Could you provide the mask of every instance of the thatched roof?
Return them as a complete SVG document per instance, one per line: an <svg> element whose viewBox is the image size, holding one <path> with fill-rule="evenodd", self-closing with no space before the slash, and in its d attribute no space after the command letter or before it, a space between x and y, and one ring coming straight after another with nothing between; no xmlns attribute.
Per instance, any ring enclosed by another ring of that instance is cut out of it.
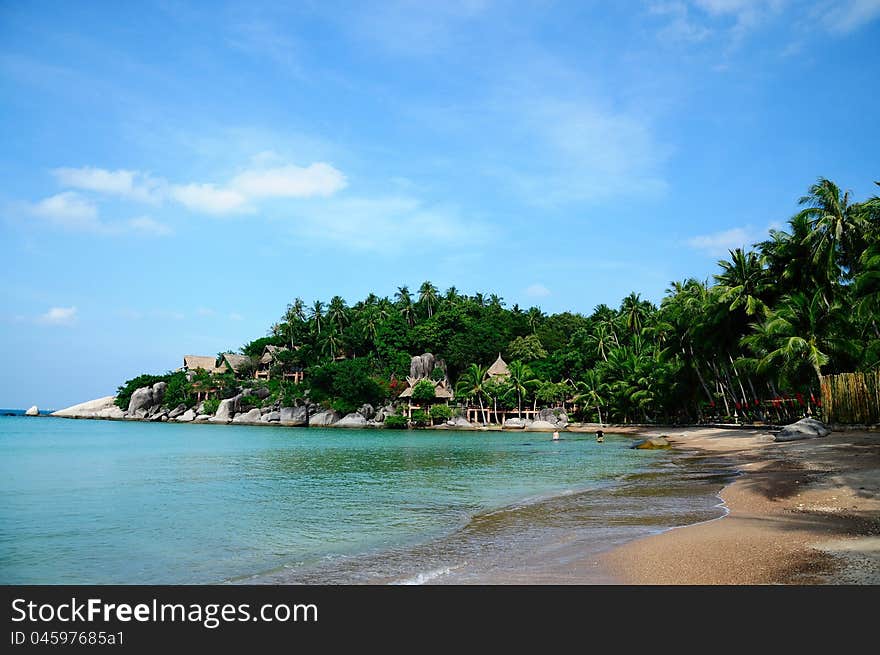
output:
<svg viewBox="0 0 880 655"><path fill-rule="evenodd" d="M487 377L491 378L496 377L506 377L510 375L510 371L507 364L502 358L500 352L498 357L487 372Z"/></svg>
<svg viewBox="0 0 880 655"><path fill-rule="evenodd" d="M400 394L399 398L411 398L414 385L422 380L427 380L434 385L435 398L440 399L453 399L453 394L447 387L445 381L434 381L427 378L416 378L407 376L408 387Z"/></svg>
<svg viewBox="0 0 880 655"><path fill-rule="evenodd" d="M261 364L271 364L279 352L286 351L289 349L283 346L269 345L265 345L264 351L260 360Z"/></svg>
<svg viewBox="0 0 880 655"><path fill-rule="evenodd" d="M212 373L221 370L225 369L225 365L219 368L215 366L216 362L216 357L212 356L206 356L184 355L183 362L183 369L193 371L199 369Z"/></svg>
<svg viewBox="0 0 880 655"><path fill-rule="evenodd" d="M233 372L238 373L241 366L247 362L250 362L250 358L244 355L229 353L227 353L223 355L224 362L226 362Z"/></svg>

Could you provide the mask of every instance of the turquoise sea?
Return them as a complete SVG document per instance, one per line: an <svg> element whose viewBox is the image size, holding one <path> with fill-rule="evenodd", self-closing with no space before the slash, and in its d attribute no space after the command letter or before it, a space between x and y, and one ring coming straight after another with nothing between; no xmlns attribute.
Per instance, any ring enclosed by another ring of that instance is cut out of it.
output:
<svg viewBox="0 0 880 655"><path fill-rule="evenodd" d="M693 471L667 452L630 450L630 438L610 434L598 445L591 434L565 433L558 443L543 433L355 430L142 423L0 416L0 583L98 583L123 584L253 582L359 582L484 581L486 573L528 570L529 558L545 548L549 557L559 557L566 538L598 550L646 532L717 516L717 471Z"/></svg>

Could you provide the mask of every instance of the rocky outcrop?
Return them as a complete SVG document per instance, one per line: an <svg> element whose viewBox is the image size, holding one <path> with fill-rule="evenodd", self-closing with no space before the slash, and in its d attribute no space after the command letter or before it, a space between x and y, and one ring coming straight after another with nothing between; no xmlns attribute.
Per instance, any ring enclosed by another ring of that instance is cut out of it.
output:
<svg viewBox="0 0 880 655"><path fill-rule="evenodd" d="M342 427L359 428L366 427L368 422L365 416L356 411L352 413L348 414L334 424L334 427Z"/></svg>
<svg viewBox="0 0 880 655"><path fill-rule="evenodd" d="M376 414L376 412L372 405L368 404L363 404L357 411L357 413L364 417L366 420L370 420L374 418Z"/></svg>
<svg viewBox="0 0 880 655"><path fill-rule="evenodd" d="M528 426L530 422L524 419L516 418L509 418L504 421L503 426L505 428L516 429L520 429L524 428Z"/></svg>
<svg viewBox="0 0 880 655"><path fill-rule="evenodd" d="M317 413L311 416L308 425L317 427L333 425L339 421L341 417L335 410L326 410Z"/></svg>
<svg viewBox="0 0 880 655"><path fill-rule="evenodd" d="M165 392L167 388L167 382L162 381L155 383L152 387L153 405L161 405L164 398Z"/></svg>
<svg viewBox="0 0 880 655"><path fill-rule="evenodd" d="M195 420L197 415L193 409L188 409L175 419L175 420L179 422L191 422Z"/></svg>
<svg viewBox="0 0 880 655"><path fill-rule="evenodd" d="M558 409L543 409L539 411L536 417L536 420L550 423L559 428L564 428L569 424L568 417L565 411L557 408Z"/></svg>
<svg viewBox="0 0 880 655"><path fill-rule="evenodd" d="M126 414L135 417L144 417L154 404L153 388L148 386L136 389L131 395L128 407Z"/></svg>
<svg viewBox="0 0 880 655"><path fill-rule="evenodd" d="M260 387L253 390L251 394L263 401L265 399L270 395L271 395L269 389L265 387Z"/></svg>
<svg viewBox="0 0 880 655"><path fill-rule="evenodd" d="M260 421L265 423L276 422L280 422L280 411L270 411L261 415Z"/></svg>
<svg viewBox="0 0 880 655"><path fill-rule="evenodd" d="M209 421L212 417L211 415L207 414L199 414L197 413L195 420L197 422L205 422Z"/></svg>
<svg viewBox="0 0 880 655"><path fill-rule="evenodd" d="M222 400L219 405L217 411L213 417L209 419L212 422L227 422L231 421L234 415L234 411L236 398L231 398Z"/></svg>
<svg viewBox="0 0 880 655"><path fill-rule="evenodd" d="M424 353L424 354L411 357L410 372L410 377L418 379L430 377L435 367L435 358L433 354L429 353Z"/></svg>
<svg viewBox="0 0 880 655"><path fill-rule="evenodd" d="M633 449L662 449L669 448L671 445L667 438L663 435L655 437L649 437L636 442L630 447Z"/></svg>
<svg viewBox="0 0 880 655"><path fill-rule="evenodd" d="M188 410L185 404L180 404L168 413L168 419L174 419L180 416Z"/></svg>
<svg viewBox="0 0 880 655"><path fill-rule="evenodd" d="M233 419L231 423L260 423L261 415L260 409L255 408L246 412L237 414Z"/></svg>
<svg viewBox="0 0 880 655"><path fill-rule="evenodd" d="M35 405L27 409L25 413L26 416L37 416L39 415L39 411L38 407Z"/></svg>
<svg viewBox="0 0 880 655"><path fill-rule="evenodd" d="M560 428L556 423L552 423L548 421L542 420L534 420L529 425L524 428L527 431L554 431Z"/></svg>
<svg viewBox="0 0 880 655"><path fill-rule="evenodd" d="M775 441L782 442L799 440L827 436L832 431L820 421L811 417L807 417L784 427L775 437Z"/></svg>
<svg viewBox="0 0 880 655"><path fill-rule="evenodd" d="M452 428L461 429L465 429L474 428L475 426L471 423L463 416L457 416L447 421L446 425Z"/></svg>
<svg viewBox="0 0 880 655"><path fill-rule="evenodd" d="M83 418L122 419L126 416L123 410L115 405L115 396L108 396L75 405L52 413L52 416L68 418Z"/></svg>
<svg viewBox="0 0 880 655"><path fill-rule="evenodd" d="M300 406L296 407L282 407L280 410L280 424L293 426L300 425L305 425L306 420L307 408L304 406Z"/></svg>

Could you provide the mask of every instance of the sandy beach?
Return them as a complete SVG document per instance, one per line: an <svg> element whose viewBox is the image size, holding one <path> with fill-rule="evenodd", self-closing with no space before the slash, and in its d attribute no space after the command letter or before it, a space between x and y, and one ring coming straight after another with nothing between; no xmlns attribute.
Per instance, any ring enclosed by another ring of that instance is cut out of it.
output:
<svg viewBox="0 0 880 655"><path fill-rule="evenodd" d="M597 565L613 582L629 584L880 584L880 432L834 432L827 437L783 443L774 442L771 434L757 430L703 429L644 430L643 435L667 434L674 447L698 457L725 458L742 473L719 493L730 514L720 519L668 531L625 544L598 557L576 563L588 579L594 577Z"/></svg>

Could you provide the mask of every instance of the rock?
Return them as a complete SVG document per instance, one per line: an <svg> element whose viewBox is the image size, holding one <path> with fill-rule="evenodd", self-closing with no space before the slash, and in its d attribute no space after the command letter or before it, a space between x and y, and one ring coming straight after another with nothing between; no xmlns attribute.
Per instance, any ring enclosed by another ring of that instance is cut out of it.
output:
<svg viewBox="0 0 880 655"><path fill-rule="evenodd" d="M306 406L299 406L297 407L282 407L279 412L280 416L280 422L285 425L305 425L306 417Z"/></svg>
<svg viewBox="0 0 880 655"><path fill-rule="evenodd" d="M358 412L354 412L346 415L346 416L339 420L333 425L336 427L363 427L367 425L367 420L363 415Z"/></svg>
<svg viewBox="0 0 880 655"><path fill-rule="evenodd" d="M472 428L474 427L465 417L459 416L451 419L446 422L446 425L455 428Z"/></svg>
<svg viewBox="0 0 880 655"><path fill-rule="evenodd" d="M108 396L75 405L52 413L53 416L72 418L121 418L125 415L123 411L115 405L115 396ZM114 416L98 416L103 413L112 413Z"/></svg>
<svg viewBox="0 0 880 655"><path fill-rule="evenodd" d="M255 408L246 412L238 414L232 420L233 423L253 423L260 422L261 417L261 413L259 409Z"/></svg>
<svg viewBox="0 0 880 655"><path fill-rule="evenodd" d="M143 411L145 416L148 410L154 405L153 392L152 387L143 387L137 389L132 393L128 407L127 414L133 416L138 415L138 412Z"/></svg>
<svg viewBox="0 0 880 655"><path fill-rule="evenodd" d="M155 404L161 404L164 398L165 392L167 388L167 382L161 381L156 383L152 386L153 402Z"/></svg>
<svg viewBox="0 0 880 655"><path fill-rule="evenodd" d="M221 401L214 417L217 421L226 421L231 420L235 410L235 404L238 397L226 399Z"/></svg>
<svg viewBox="0 0 880 655"><path fill-rule="evenodd" d="M200 421L208 421L212 418L211 415L205 414L197 414L195 421L199 422Z"/></svg>
<svg viewBox="0 0 880 655"><path fill-rule="evenodd" d="M550 409L546 408L539 411L535 419L553 424L557 427L566 427L568 424L568 417L565 411L559 408Z"/></svg>
<svg viewBox="0 0 880 655"><path fill-rule="evenodd" d="M168 413L168 419L174 419L180 416L188 410L185 404L180 404Z"/></svg>
<svg viewBox="0 0 880 655"><path fill-rule="evenodd" d="M268 388L264 387L260 387L254 390L251 394L262 400L266 398L271 394Z"/></svg>
<svg viewBox="0 0 880 655"><path fill-rule="evenodd" d="M196 415L205 414L205 402L203 401L198 404L195 410Z"/></svg>
<svg viewBox="0 0 880 655"><path fill-rule="evenodd" d="M317 413L311 416L308 425L317 427L333 425L341 419L340 415L334 410L326 410Z"/></svg>
<svg viewBox="0 0 880 655"><path fill-rule="evenodd" d="M672 445L665 436L660 436L658 437L649 437L636 442L630 447L633 449L663 449L668 448Z"/></svg>
<svg viewBox="0 0 880 655"><path fill-rule="evenodd" d="M37 416L39 415L39 411L38 407L35 405L27 409L25 413L26 416Z"/></svg>
<svg viewBox="0 0 880 655"><path fill-rule="evenodd" d="M527 431L554 431L558 429L557 425L548 421L542 420L535 420L524 429Z"/></svg>
<svg viewBox="0 0 880 655"><path fill-rule="evenodd" d="M372 405L368 404L363 404L356 412L365 418L365 419L369 420L373 418L376 414L375 410Z"/></svg>
<svg viewBox="0 0 880 655"><path fill-rule="evenodd" d="M280 422L280 411L272 411L262 416L261 420L265 419L268 422Z"/></svg>
<svg viewBox="0 0 880 655"><path fill-rule="evenodd" d="M163 420L167 420L167 413L161 412L148 417L148 421L153 422L158 422Z"/></svg>
<svg viewBox="0 0 880 655"><path fill-rule="evenodd" d="M385 412L380 410L380 411L375 414L372 420L376 423L384 423L384 420L386 416Z"/></svg>
<svg viewBox="0 0 880 655"><path fill-rule="evenodd" d="M521 429L527 427L527 422L525 419L517 418L509 418L504 421L503 426L505 428L512 428Z"/></svg>
<svg viewBox="0 0 880 655"><path fill-rule="evenodd" d="M430 353L425 353L419 356L413 356L411 359L410 372L410 376L417 379L422 378L429 378L434 369L436 364L434 355Z"/></svg>
<svg viewBox="0 0 880 655"><path fill-rule="evenodd" d="M179 422L191 422L196 419L196 412L192 409L188 409L175 419Z"/></svg>
<svg viewBox="0 0 880 655"><path fill-rule="evenodd" d="M799 440L827 436L832 431L820 421L811 417L807 417L784 427L775 437L775 441L781 442Z"/></svg>
<svg viewBox="0 0 880 655"><path fill-rule="evenodd" d="M261 415L263 415L267 414L272 411L272 407L261 407L260 410Z"/></svg>

